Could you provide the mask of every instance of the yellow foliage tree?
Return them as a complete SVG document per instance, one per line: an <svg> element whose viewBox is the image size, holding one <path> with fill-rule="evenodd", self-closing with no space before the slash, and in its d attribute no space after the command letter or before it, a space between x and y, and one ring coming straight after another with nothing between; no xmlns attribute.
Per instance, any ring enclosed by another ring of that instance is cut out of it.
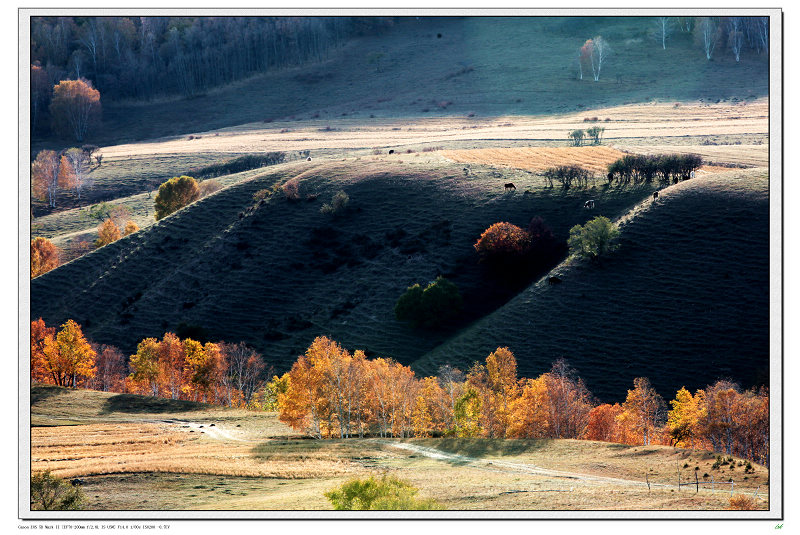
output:
<svg viewBox="0 0 800 535"><path fill-rule="evenodd" d="M51 377L56 385L63 386L76 386L79 377L93 377L95 373L94 365L96 353L83 335L80 325L70 319L62 327L55 338L51 338L45 340L43 351L43 363L46 371Z"/></svg>
<svg viewBox="0 0 800 535"><path fill-rule="evenodd" d="M141 229L140 228L134 221L130 220L129 219L125 225L123 236L127 236Z"/></svg>
<svg viewBox="0 0 800 535"><path fill-rule="evenodd" d="M30 261L31 269L31 278L37 277L57 267L60 262L60 249L47 239L42 237L37 237L31 241L31 257Z"/></svg>
<svg viewBox="0 0 800 535"><path fill-rule="evenodd" d="M109 244L121 238L121 234L119 228L111 218L107 218L102 224L98 226L98 237L94 245L99 248Z"/></svg>

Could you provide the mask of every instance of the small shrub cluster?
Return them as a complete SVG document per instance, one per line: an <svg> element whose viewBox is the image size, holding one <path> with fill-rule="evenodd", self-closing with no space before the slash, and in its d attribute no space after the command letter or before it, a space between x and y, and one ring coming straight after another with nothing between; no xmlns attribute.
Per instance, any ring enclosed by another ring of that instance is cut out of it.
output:
<svg viewBox="0 0 800 535"><path fill-rule="evenodd" d="M568 132L568 136L571 140L573 146L582 146L585 138L586 134L581 128Z"/></svg>
<svg viewBox="0 0 800 535"><path fill-rule="evenodd" d="M570 229L568 244L570 248L570 252L592 260L596 260L605 255L615 250L618 246L614 242L619 235L619 229L608 218L601 216L597 216L582 226L576 225Z"/></svg>
<svg viewBox="0 0 800 535"><path fill-rule="evenodd" d="M255 192L252 197L254 202L258 203L259 202L265 199L271 195L273 193L268 189L262 189Z"/></svg>
<svg viewBox="0 0 800 535"><path fill-rule="evenodd" d="M289 201L296 201L300 199L299 188L299 181L297 178L293 178L286 181L281 187L281 189L285 196Z"/></svg>
<svg viewBox="0 0 800 535"><path fill-rule="evenodd" d="M660 182L665 183L671 179L675 182L681 179L689 179L692 172L702 166L703 161L701 156L691 154L685 155L674 154L670 155L649 156L641 155L628 155L614 162L608 166L608 179L610 183L616 180L621 183L628 183L651 182L654 178L658 178Z"/></svg>
<svg viewBox="0 0 800 535"><path fill-rule="evenodd" d="M594 126L587 129L586 132L587 136L591 138L594 145L600 145L601 143L602 134L604 133L605 129L604 127Z"/></svg>
<svg viewBox="0 0 800 535"><path fill-rule="evenodd" d="M334 194L330 203L324 203L320 209L320 213L328 215L335 215L340 214L347 210L349 202L349 197L346 192L340 190Z"/></svg>
<svg viewBox="0 0 800 535"><path fill-rule="evenodd" d="M740 495L733 496L729 498L729 505L728 510L756 510L757 506L755 498L751 496L747 496L742 494L738 494Z"/></svg>
<svg viewBox="0 0 800 535"><path fill-rule="evenodd" d="M193 202L199 198L200 194L199 186L194 178L189 176L174 177L160 185L155 201L155 219L159 220Z"/></svg>
<svg viewBox="0 0 800 535"><path fill-rule="evenodd" d="M269 153L246 155L225 161L218 164L214 164L197 169L191 171L192 175L198 178L205 178L221 176L250 170L281 163L285 161L286 156L285 152L267 152Z"/></svg>
<svg viewBox="0 0 800 535"><path fill-rule="evenodd" d="M219 181L212 179L208 179L210 180L205 180L199 183L199 197L202 198L212 194L222 189L222 185Z"/></svg>
<svg viewBox="0 0 800 535"><path fill-rule="evenodd" d="M559 182L563 189L568 189L574 186L580 187L584 187L588 186L589 180L594 180L594 175L588 170L576 165L567 165L550 168L544 171L543 175L549 187L553 187L553 181Z"/></svg>
<svg viewBox="0 0 800 535"><path fill-rule="evenodd" d="M340 487L324 494L332 504L335 510L442 510L442 506L434 500L417 498L418 489L406 482L392 476L383 475L379 480L373 477L363 480L356 479L346 482Z"/></svg>
<svg viewBox="0 0 800 535"><path fill-rule="evenodd" d="M418 284L411 285L395 304L394 310L396 318L400 321L406 321L417 327L434 328L453 318L461 311L462 303L462 298L455 284L440 276L434 281L430 283L424 289Z"/></svg>
<svg viewBox="0 0 800 535"><path fill-rule="evenodd" d="M85 499L81 489L58 477L52 475L49 471L35 473L31 475L30 504L31 510L81 510Z"/></svg>

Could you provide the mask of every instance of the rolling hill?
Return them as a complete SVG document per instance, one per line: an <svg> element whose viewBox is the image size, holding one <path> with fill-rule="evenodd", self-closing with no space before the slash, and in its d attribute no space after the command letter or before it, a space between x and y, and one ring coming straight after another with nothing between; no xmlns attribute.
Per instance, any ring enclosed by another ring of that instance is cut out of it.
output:
<svg viewBox="0 0 800 535"><path fill-rule="evenodd" d="M396 159L383 154L361 160L286 163L235 184L180 211L150 227L82 257L32 281L31 315L56 325L71 317L81 323L91 338L133 352L138 340L188 326L203 329L209 340L245 341L255 346L278 371L285 371L316 335L329 335L347 347L364 349L369 356L392 357L429 375L445 362L466 366L500 345L510 345L517 355L522 375L541 374L556 357L568 356L600 398L619 397L635 376L647 374L666 395L684 384L699 388L722 372L743 379L766 362L766 307L756 289L766 275L767 210L760 188L767 180L754 180L756 192L735 195L738 205L732 213L724 188L705 188L700 180L672 187L656 207L624 227L621 252L600 266L564 266L564 285L550 289L539 282L506 304L522 287L487 275L471 247L484 228L500 220L524 226L537 214L564 240L570 227L598 214L618 219L651 194L651 186L562 191L545 187L541 178L525 171L478 166L466 177L461 166L445 161L420 163L412 154ZM461 319L439 331L416 330L394 319L393 304L407 286L432 280L442 274L457 284L466 302ZM252 194L289 179L299 180L301 199L293 203L279 195L258 204ZM320 214L320 205L341 188L350 196L349 211L336 217ZM698 374L680 368L702 354L715 365ZM615 369L610 381L608 367L616 354L625 354L626 370ZM585 198L596 198L598 209L589 214L582 207ZM586 323L585 343L575 343L574 334ZM518 192L504 193L501 185L513 179ZM747 249L737 243L745 229L750 231ZM730 269L732 261L752 264L749 270ZM740 357L731 359L726 353L735 350Z"/></svg>

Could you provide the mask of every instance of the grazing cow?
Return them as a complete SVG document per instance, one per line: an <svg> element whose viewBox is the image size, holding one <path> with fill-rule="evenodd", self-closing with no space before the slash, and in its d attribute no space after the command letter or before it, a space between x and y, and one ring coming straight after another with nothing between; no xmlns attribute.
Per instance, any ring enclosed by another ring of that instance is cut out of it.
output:
<svg viewBox="0 0 800 535"><path fill-rule="evenodd" d="M695 171L691 171L690 176L690 178L695 178Z"/></svg>
<svg viewBox="0 0 800 535"><path fill-rule="evenodd" d="M82 486L86 484L85 480L79 478L75 478L71 480L70 481L71 485L74 486Z"/></svg>
<svg viewBox="0 0 800 535"><path fill-rule="evenodd" d="M309 155L309 157L307 157L307 161L312 161L312 159Z"/></svg>
<svg viewBox="0 0 800 535"><path fill-rule="evenodd" d="M516 191L516 186L512 183L506 183L504 186L505 191L509 191L512 190Z"/></svg>
<svg viewBox="0 0 800 535"><path fill-rule="evenodd" d="M467 176L470 174L470 169L466 167L464 168L463 169L464 175Z"/></svg>
<svg viewBox="0 0 800 535"><path fill-rule="evenodd" d="M548 278L548 283L549 285L553 285L562 283L562 281L559 277L553 276L552 276Z"/></svg>
<svg viewBox="0 0 800 535"><path fill-rule="evenodd" d="M653 193L653 201L654 201L659 198L659 193L660 192L656 191L654 192Z"/></svg>
<svg viewBox="0 0 800 535"><path fill-rule="evenodd" d="M585 201L584 206L585 209L591 209L595 208L595 201L590 199L590 200Z"/></svg>
<svg viewBox="0 0 800 535"><path fill-rule="evenodd" d="M392 149L391 148L388 152L388 154L394 154L395 151Z"/></svg>

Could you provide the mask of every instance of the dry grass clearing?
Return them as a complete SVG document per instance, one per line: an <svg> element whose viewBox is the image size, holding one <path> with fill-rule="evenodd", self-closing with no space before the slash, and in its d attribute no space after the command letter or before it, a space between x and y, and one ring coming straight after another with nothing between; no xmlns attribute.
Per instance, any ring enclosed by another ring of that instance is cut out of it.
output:
<svg viewBox="0 0 800 535"><path fill-rule="evenodd" d="M245 153L280 150L284 151L329 149L348 150L376 147L399 147L419 145L431 145L449 148L495 140L523 140L543 142L557 141L566 144L568 131L597 125L605 128L604 140L659 139L680 139L695 136L768 135L768 100L760 99L750 102L707 104L700 102L683 104L676 108L673 104L638 104L584 111L580 113L547 116L443 117L419 117L375 119L340 119L273 122L266 126L262 123L252 123L202 133L199 140L196 135L157 139L145 144L138 143L103 147L102 154L108 159L150 155L179 155L189 153ZM584 122L588 118L597 117L597 122Z"/></svg>
<svg viewBox="0 0 800 535"><path fill-rule="evenodd" d="M553 167L569 165L576 165L597 173L604 173L610 163L622 158L625 154L618 150L603 146L589 146L585 147L541 147L519 148L492 148L468 150L447 150L439 152L442 156L457 162L473 164L490 165L508 167L533 171L542 171Z"/></svg>

